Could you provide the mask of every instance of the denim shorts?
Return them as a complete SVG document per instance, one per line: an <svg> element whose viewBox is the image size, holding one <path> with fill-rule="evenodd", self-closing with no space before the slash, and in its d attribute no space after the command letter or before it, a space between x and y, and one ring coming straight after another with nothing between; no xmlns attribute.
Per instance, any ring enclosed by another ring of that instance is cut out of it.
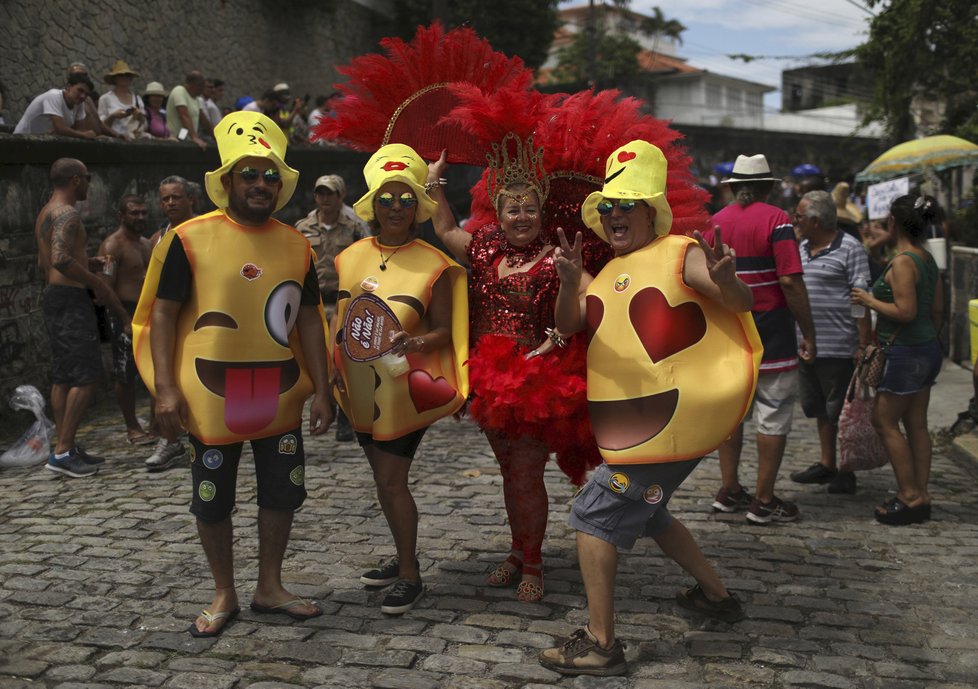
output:
<svg viewBox="0 0 978 689"><path fill-rule="evenodd" d="M893 345L888 348L883 376L877 390L899 395L907 395L914 394L926 387L933 386L943 364L943 353L939 340L935 339L930 342L918 345Z"/></svg>
<svg viewBox="0 0 978 689"><path fill-rule="evenodd" d="M639 536L654 537L670 526L672 519L667 506L673 493L699 463L701 458L684 461L650 464L600 465L593 473L588 483L581 489L572 506L569 525L579 531L589 534L623 549L631 549Z"/></svg>

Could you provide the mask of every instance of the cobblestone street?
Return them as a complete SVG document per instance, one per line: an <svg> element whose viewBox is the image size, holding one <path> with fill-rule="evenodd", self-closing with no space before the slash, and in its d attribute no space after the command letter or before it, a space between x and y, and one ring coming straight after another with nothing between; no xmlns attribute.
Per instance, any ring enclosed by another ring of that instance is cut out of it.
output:
<svg viewBox="0 0 978 689"><path fill-rule="evenodd" d="M421 516L420 557L427 594L417 608L397 619L380 614L381 592L364 590L359 574L393 553L388 529L377 503L367 462L356 444L307 439L309 499L297 516L284 569L287 587L325 603L326 615L301 624L282 616L255 616L248 608L256 574L257 541L253 467L243 460L234 521L241 615L219 639L193 639L185 630L211 597L211 582L189 510L190 478L185 468L147 475L142 464L151 447L136 452L126 444L115 406L103 401L81 433L82 444L109 459L95 479L69 480L38 467L0 472L0 688L99 687L240 688L542 689L546 687L660 689L703 687L850 687L892 689L978 686L978 512L973 465L942 451L934 456L934 518L924 526L886 527L874 522L871 509L895 486L889 467L859 476L859 493L846 497L791 483L786 476L817 460L816 425L797 414L777 492L799 503L803 519L790 525L749 526L741 514L715 516L709 508L720 481L716 456L705 459L670 504L747 605L748 618L735 626L689 616L673 602L677 590L692 583L647 540L621 558L617 593L618 633L628 644L629 676L617 678L564 678L537 665L536 652L586 620L585 604L567 512L574 491L552 464L547 471L552 517L544 551L546 594L543 604L519 604L512 590L485 587L485 574L503 558L509 544L499 476L486 441L470 423L440 422L427 434L412 472ZM751 485L755 469L753 442L748 442L742 479Z"/></svg>

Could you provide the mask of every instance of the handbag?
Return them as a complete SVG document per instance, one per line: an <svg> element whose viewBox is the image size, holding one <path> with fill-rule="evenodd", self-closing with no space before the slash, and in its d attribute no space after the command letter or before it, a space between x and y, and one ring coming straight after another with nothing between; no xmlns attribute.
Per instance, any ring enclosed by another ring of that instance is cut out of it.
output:
<svg viewBox="0 0 978 689"><path fill-rule="evenodd" d="M861 379L858 370L851 378L838 424L837 450L838 456L837 467L839 472L847 472L873 469L885 465L889 462L888 454L871 421L874 399L873 393Z"/></svg>
<svg viewBox="0 0 978 689"><path fill-rule="evenodd" d="M885 368L887 353L903 326L901 324L896 329L888 341L867 347L857 368L856 373L864 385L874 389L878 387L882 379Z"/></svg>

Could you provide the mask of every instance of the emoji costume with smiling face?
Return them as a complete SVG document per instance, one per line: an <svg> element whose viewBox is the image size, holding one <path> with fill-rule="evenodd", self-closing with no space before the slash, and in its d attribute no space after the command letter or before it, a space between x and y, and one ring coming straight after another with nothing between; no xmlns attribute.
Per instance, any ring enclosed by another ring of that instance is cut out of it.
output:
<svg viewBox="0 0 978 689"><path fill-rule="evenodd" d="M588 287L586 301L588 343L588 401L594 433L602 455L608 464L639 464L669 462L700 457L716 448L737 428L749 408L755 387L762 347L750 313L733 312L684 283L686 252L697 243L689 237L670 235L672 214L665 196L666 161L660 149L644 141L633 141L614 152L608 159L604 189L589 196L581 208L584 222L605 241L609 241L597 205L606 200L642 201L655 209L654 238L646 245L612 259Z"/></svg>
<svg viewBox="0 0 978 689"><path fill-rule="evenodd" d="M220 210L197 217L167 233L154 250L133 322L134 354L142 378L154 394L154 373L150 347L151 318L164 261L178 237L191 268L192 286L177 319L174 365L177 385L188 403L188 430L206 444L222 444L277 435L299 426L304 402L312 392L295 325L312 254L308 241L296 229L272 219L259 227L240 225L227 215L228 193L221 179L243 158L263 158L274 164L282 179L275 211L287 203L295 188L299 174L283 162L286 139L276 124L260 113L236 112L225 117L214 129L222 159L222 168L206 174L206 191Z"/></svg>

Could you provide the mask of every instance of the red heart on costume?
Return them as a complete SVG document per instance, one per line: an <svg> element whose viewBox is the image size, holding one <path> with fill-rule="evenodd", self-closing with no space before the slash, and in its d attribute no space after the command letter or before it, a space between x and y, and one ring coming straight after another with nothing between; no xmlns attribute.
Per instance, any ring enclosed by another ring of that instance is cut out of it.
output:
<svg viewBox="0 0 978 689"><path fill-rule="evenodd" d="M632 152L623 151L618 154L617 158L619 163L624 163L637 157L637 154Z"/></svg>
<svg viewBox="0 0 978 689"><path fill-rule="evenodd" d="M635 330L652 361L659 362L693 345L705 336L706 329L706 321L701 308L695 302L687 302L674 307L670 305L661 291L653 287L647 287L638 292L629 304L629 317Z"/></svg>
<svg viewBox="0 0 978 689"><path fill-rule="evenodd" d="M443 376L433 380L428 372L421 370L413 370L409 373L408 380L409 394L418 413L422 413L445 405L454 400L457 394L455 390Z"/></svg>
<svg viewBox="0 0 978 689"><path fill-rule="evenodd" d="M586 314L587 336L587 345L589 345L603 318L604 306L600 298L594 295L588 295L586 298Z"/></svg>

